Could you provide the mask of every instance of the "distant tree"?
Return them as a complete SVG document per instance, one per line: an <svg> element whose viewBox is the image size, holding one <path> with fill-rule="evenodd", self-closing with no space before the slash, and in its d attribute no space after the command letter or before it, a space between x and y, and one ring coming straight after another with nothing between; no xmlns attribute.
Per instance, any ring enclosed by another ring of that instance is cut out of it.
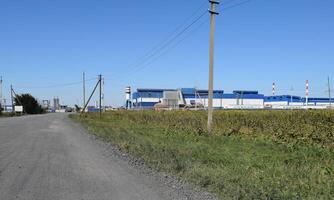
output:
<svg viewBox="0 0 334 200"><path fill-rule="evenodd" d="M28 114L40 114L45 112L45 111L42 107L38 102L36 99L36 98L29 94L23 94L15 96L14 100L14 104L18 106L23 106L24 112Z"/></svg>

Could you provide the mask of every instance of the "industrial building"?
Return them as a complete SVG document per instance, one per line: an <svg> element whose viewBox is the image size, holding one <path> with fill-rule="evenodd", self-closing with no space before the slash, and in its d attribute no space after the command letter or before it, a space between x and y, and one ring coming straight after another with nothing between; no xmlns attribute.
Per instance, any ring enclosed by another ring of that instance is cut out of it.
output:
<svg viewBox="0 0 334 200"><path fill-rule="evenodd" d="M281 95L279 96L266 96L264 99L265 107L268 107L280 109L296 108L321 109L325 109L334 105L334 99L327 98L311 97L303 97L288 95Z"/></svg>
<svg viewBox="0 0 334 200"><path fill-rule="evenodd" d="M134 109L152 109L157 104L161 104L165 105L170 108L191 107L204 108L208 106L208 90L199 90L195 88L182 88L180 89L138 89L132 96L132 101ZM226 93L222 90L213 90L213 107L216 109L264 109L264 95L257 92L259 91L233 91L233 93Z"/></svg>
<svg viewBox="0 0 334 200"><path fill-rule="evenodd" d="M236 90L230 93L225 93L224 90L213 90L213 105L214 109L325 109L334 104L334 100L329 98L304 97L289 95L279 95L265 96L257 91L250 91ZM190 108L205 109L208 105L208 90L201 90L194 88L181 88L179 89L137 89L137 91L132 94L132 105L134 109L153 109L158 106L168 109Z"/></svg>

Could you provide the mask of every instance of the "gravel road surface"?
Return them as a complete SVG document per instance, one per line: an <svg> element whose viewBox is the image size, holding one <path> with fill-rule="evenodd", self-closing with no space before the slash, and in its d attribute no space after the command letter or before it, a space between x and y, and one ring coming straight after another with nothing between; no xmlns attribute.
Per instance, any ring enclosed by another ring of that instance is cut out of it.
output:
<svg viewBox="0 0 334 200"><path fill-rule="evenodd" d="M134 158L118 151L118 149L102 142L90 135L78 124L71 121L66 114L50 114L0 119L0 200L18 199L31 200L101 200L107 199L118 200L142 200L189 199L214 199L210 194L202 192L188 184L178 181L172 177L148 168Z"/></svg>

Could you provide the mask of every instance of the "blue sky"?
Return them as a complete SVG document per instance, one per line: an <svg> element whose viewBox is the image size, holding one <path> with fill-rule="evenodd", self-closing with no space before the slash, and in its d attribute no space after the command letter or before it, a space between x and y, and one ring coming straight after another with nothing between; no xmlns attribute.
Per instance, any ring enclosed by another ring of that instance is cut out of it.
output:
<svg viewBox="0 0 334 200"><path fill-rule="evenodd" d="M181 42L158 55L158 58L138 66L140 59L149 50L170 35L176 27L190 23L191 19L184 24L182 23L197 10L193 18L206 10L210 5L204 0L188 0L184 1L174 0L131 0L127 1L105 0L94 1L90 0L0 0L0 74L4 79L4 96L9 99L9 85L13 84L18 93L28 92L41 99L50 99L54 96L59 96L64 104L82 103L81 84L58 87L47 87L55 85L81 81L81 73L85 70L87 78L93 78L100 74L104 75L106 105L122 105L124 101L124 90L127 85L137 88L170 88L189 87L208 88L209 13L180 38ZM262 93L270 95L272 82L276 82L278 94L291 93L291 87L295 95L305 95L305 80L309 78L312 96L325 96L327 76L334 78L334 19L334 0L252 0L246 4L224 11L217 17L215 51L215 89L223 89L228 92L237 89L245 89L258 90ZM233 5L243 0L223 0L221 7ZM94 80L87 83L87 91L93 88Z"/></svg>

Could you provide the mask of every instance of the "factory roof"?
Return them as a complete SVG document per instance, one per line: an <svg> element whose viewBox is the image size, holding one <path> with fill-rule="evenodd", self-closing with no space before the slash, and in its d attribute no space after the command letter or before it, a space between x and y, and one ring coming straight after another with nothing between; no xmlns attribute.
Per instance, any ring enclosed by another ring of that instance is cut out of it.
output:
<svg viewBox="0 0 334 200"><path fill-rule="evenodd" d="M138 91L136 92L156 92L171 91L177 91L174 89L150 89L144 88L140 88L136 90Z"/></svg>
<svg viewBox="0 0 334 200"><path fill-rule="evenodd" d="M236 94L243 94L241 95L247 94L251 94L256 95L260 92L256 91L252 91L242 90L234 90L233 93Z"/></svg>

